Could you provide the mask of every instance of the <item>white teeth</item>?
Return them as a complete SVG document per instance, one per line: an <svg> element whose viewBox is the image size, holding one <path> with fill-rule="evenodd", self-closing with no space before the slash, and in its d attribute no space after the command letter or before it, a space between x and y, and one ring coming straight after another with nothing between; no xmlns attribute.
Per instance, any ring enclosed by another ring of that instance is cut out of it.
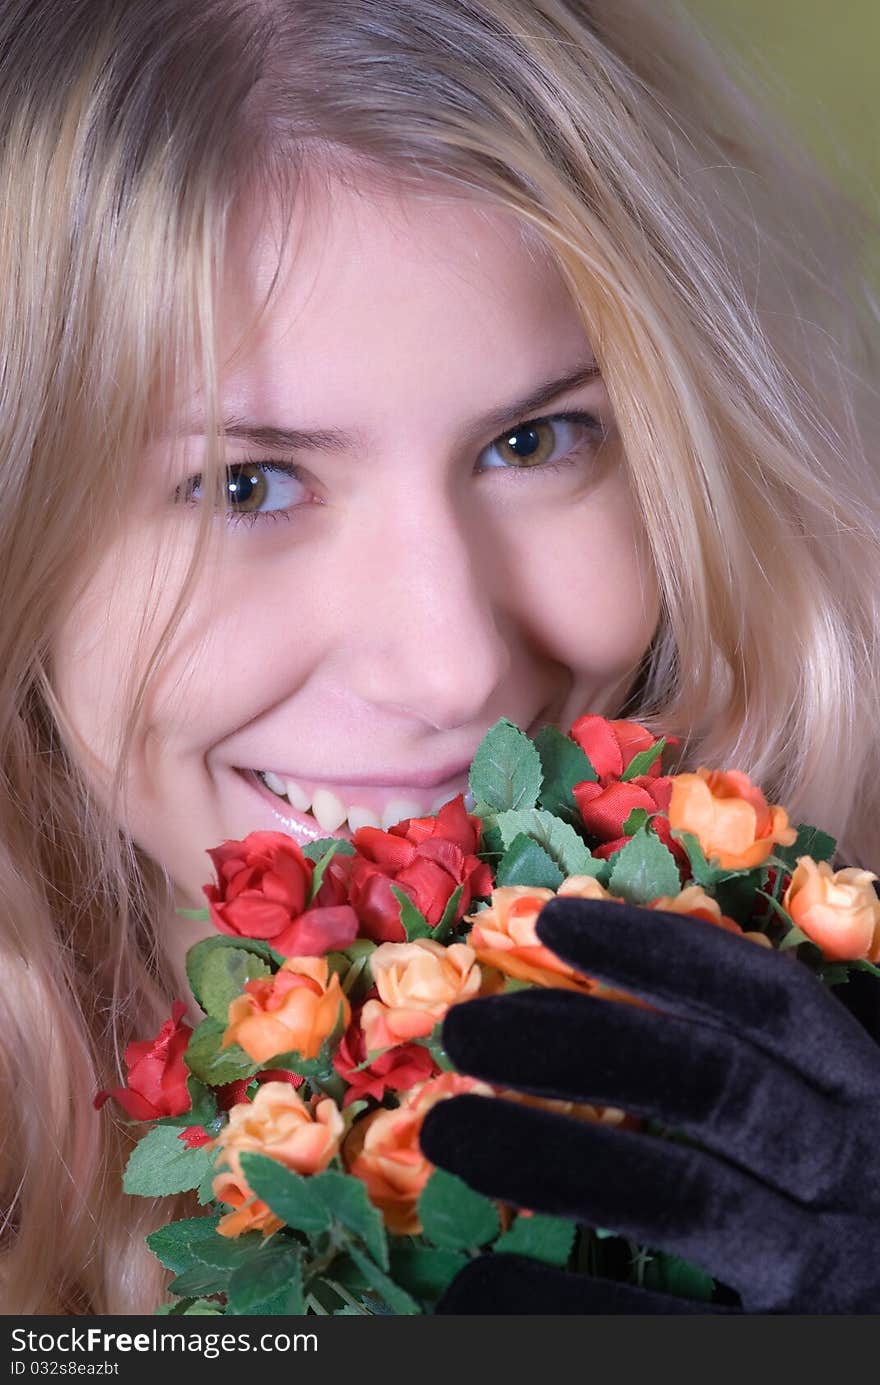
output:
<svg viewBox="0 0 880 1385"><path fill-rule="evenodd" d="M280 790L290 798L291 806L296 808L298 813L308 813L309 805L312 801L301 784L297 784L297 780L281 780L285 787ZM328 831L333 831L333 828L328 828ZM272 783L268 786L272 789Z"/></svg>
<svg viewBox="0 0 880 1385"><path fill-rule="evenodd" d="M377 814L364 807L354 805L348 809L348 822L350 829L353 833L365 826L380 828L380 819Z"/></svg>
<svg viewBox="0 0 880 1385"><path fill-rule="evenodd" d="M268 788L280 796L284 796L287 792L287 788L284 780L279 776L270 771L263 771L262 776Z"/></svg>
<svg viewBox="0 0 880 1385"><path fill-rule="evenodd" d="M421 806L417 801L403 798L389 800L381 817L381 826L383 831L388 831L390 827L405 819L413 817L419 817L423 815Z"/></svg>
<svg viewBox="0 0 880 1385"><path fill-rule="evenodd" d="M459 791L454 791L438 796L431 805L430 811L432 815L436 815L444 805L444 804L453 800Z"/></svg>
<svg viewBox="0 0 880 1385"><path fill-rule="evenodd" d="M346 808L342 801L331 791L322 788L315 791L311 806L311 812L324 831L332 832L339 828L346 819Z"/></svg>

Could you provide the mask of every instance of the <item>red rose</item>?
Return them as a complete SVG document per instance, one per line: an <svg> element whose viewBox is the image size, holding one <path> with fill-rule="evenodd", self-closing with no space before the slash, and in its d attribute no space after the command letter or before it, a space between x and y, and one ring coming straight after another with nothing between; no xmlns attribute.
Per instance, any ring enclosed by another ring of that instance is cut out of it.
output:
<svg viewBox="0 0 880 1385"><path fill-rule="evenodd" d="M353 833L354 856L337 856L330 863L315 902L331 904L345 898L357 914L361 935L377 942L403 942L406 936L400 920L400 906L390 887L399 886L434 928L439 922L451 896L459 885L464 885L456 913L456 922L469 910L473 898L492 891L491 869L476 856L481 830L480 818L465 811L462 793L442 807L437 817L407 819L386 831L366 826Z"/></svg>
<svg viewBox="0 0 880 1385"><path fill-rule="evenodd" d="M657 738L649 731L634 721L622 720L609 720L600 716L590 714L578 718L571 726L569 735L584 750L599 778L599 784L603 787L620 778L636 754L648 749L657 743ZM659 777L662 754L655 759L645 776L638 776L638 780ZM666 736L666 745L678 745L678 737Z"/></svg>
<svg viewBox="0 0 880 1385"><path fill-rule="evenodd" d="M605 786L593 781L584 781L574 786L572 791L587 831L602 843L622 836L624 824L633 809L642 808L651 814L668 811L671 794L671 778L667 776L638 776L630 781L613 780Z"/></svg>
<svg viewBox="0 0 880 1385"><path fill-rule="evenodd" d="M623 833L624 824L634 808L643 808L650 814L657 814L652 820L652 827L657 836L672 853L680 869L684 871L683 880L690 875L690 861L681 842L672 837L670 823L666 816L671 796L671 777L643 775L628 781L613 780L605 787L592 781L585 781L574 786L573 793L587 831L602 843L593 850L593 856L607 859L632 839Z"/></svg>
<svg viewBox="0 0 880 1385"><path fill-rule="evenodd" d="M139 1121L178 1115L190 1109L191 1099L186 1084L190 1074L183 1057L193 1029L181 1019L187 1007L182 1000L173 1004L171 1016L153 1039L133 1042L126 1047L124 1058L127 1070L127 1086L102 1090L95 1095L93 1104L98 1111L109 1098L115 1098L132 1118Z"/></svg>
<svg viewBox="0 0 880 1385"><path fill-rule="evenodd" d="M269 831L251 832L243 841L230 840L209 851L220 885L203 885L214 927L225 934L268 941L276 951L286 956L312 956L348 946L357 934L357 919L351 907L306 908L314 872L314 862L304 856L298 843L286 834Z"/></svg>
<svg viewBox="0 0 880 1385"><path fill-rule="evenodd" d="M368 1067L356 1070L367 1058L365 1038L358 1013L354 1015L333 1059L333 1067L349 1086L343 1101L343 1108L356 1099L372 1096L381 1101L387 1089L405 1091L437 1074L440 1070L426 1047L415 1043L400 1044L377 1057Z"/></svg>

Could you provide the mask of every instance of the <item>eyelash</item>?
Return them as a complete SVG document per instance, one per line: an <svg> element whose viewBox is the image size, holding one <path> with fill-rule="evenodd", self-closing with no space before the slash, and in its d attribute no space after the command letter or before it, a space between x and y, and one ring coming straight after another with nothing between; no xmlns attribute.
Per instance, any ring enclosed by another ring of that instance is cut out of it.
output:
<svg viewBox="0 0 880 1385"><path fill-rule="evenodd" d="M560 413L522 420L492 441L497 442L531 426L562 421L583 424L594 436L593 441L603 441L607 435L603 424L592 414L582 411L566 411ZM536 473L545 476L563 471L580 461L586 443L576 447L562 460L533 467L499 467L486 469L502 471L519 479ZM290 520L302 506L297 505L287 509L228 512L228 523L232 526L244 523L250 526L267 521ZM303 468L293 463L260 459L244 458L241 462L226 467L229 472L248 467L257 467L268 473L281 474L301 481ZM186 484L187 499L202 480L200 474L190 478Z"/></svg>

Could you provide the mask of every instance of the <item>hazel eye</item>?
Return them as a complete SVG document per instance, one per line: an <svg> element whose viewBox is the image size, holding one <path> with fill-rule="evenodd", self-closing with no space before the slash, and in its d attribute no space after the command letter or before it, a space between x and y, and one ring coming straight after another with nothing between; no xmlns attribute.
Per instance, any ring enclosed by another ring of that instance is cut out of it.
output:
<svg viewBox="0 0 880 1385"><path fill-rule="evenodd" d="M584 412L569 412L519 423L492 442L481 456L488 457L493 453L501 458L501 466L483 466L483 470L497 470L519 472L550 472L581 460L586 445L594 446L606 436L603 426L595 416Z"/></svg>
<svg viewBox="0 0 880 1385"><path fill-rule="evenodd" d="M246 460L226 467L227 478L225 490L228 507L227 518L231 524L242 522L252 524L266 520L291 519L293 511L302 507L302 497L308 495L301 479L299 468L292 463L264 460ZM195 503L195 493L201 489L202 477L198 475L188 480L185 497L188 502Z"/></svg>

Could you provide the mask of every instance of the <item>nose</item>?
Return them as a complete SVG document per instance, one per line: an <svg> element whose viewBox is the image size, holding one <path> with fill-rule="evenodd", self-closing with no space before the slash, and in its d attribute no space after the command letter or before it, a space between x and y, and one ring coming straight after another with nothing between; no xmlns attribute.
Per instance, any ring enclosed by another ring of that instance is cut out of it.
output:
<svg viewBox="0 0 880 1385"><path fill-rule="evenodd" d="M436 489L415 497L411 486L407 494L398 494L363 521L358 540L349 544L346 559L351 591L359 593L355 634L345 642L345 679L352 693L382 710L403 712L443 731L481 720L493 706L510 668L514 619L497 597L486 533L479 533L452 498Z"/></svg>

